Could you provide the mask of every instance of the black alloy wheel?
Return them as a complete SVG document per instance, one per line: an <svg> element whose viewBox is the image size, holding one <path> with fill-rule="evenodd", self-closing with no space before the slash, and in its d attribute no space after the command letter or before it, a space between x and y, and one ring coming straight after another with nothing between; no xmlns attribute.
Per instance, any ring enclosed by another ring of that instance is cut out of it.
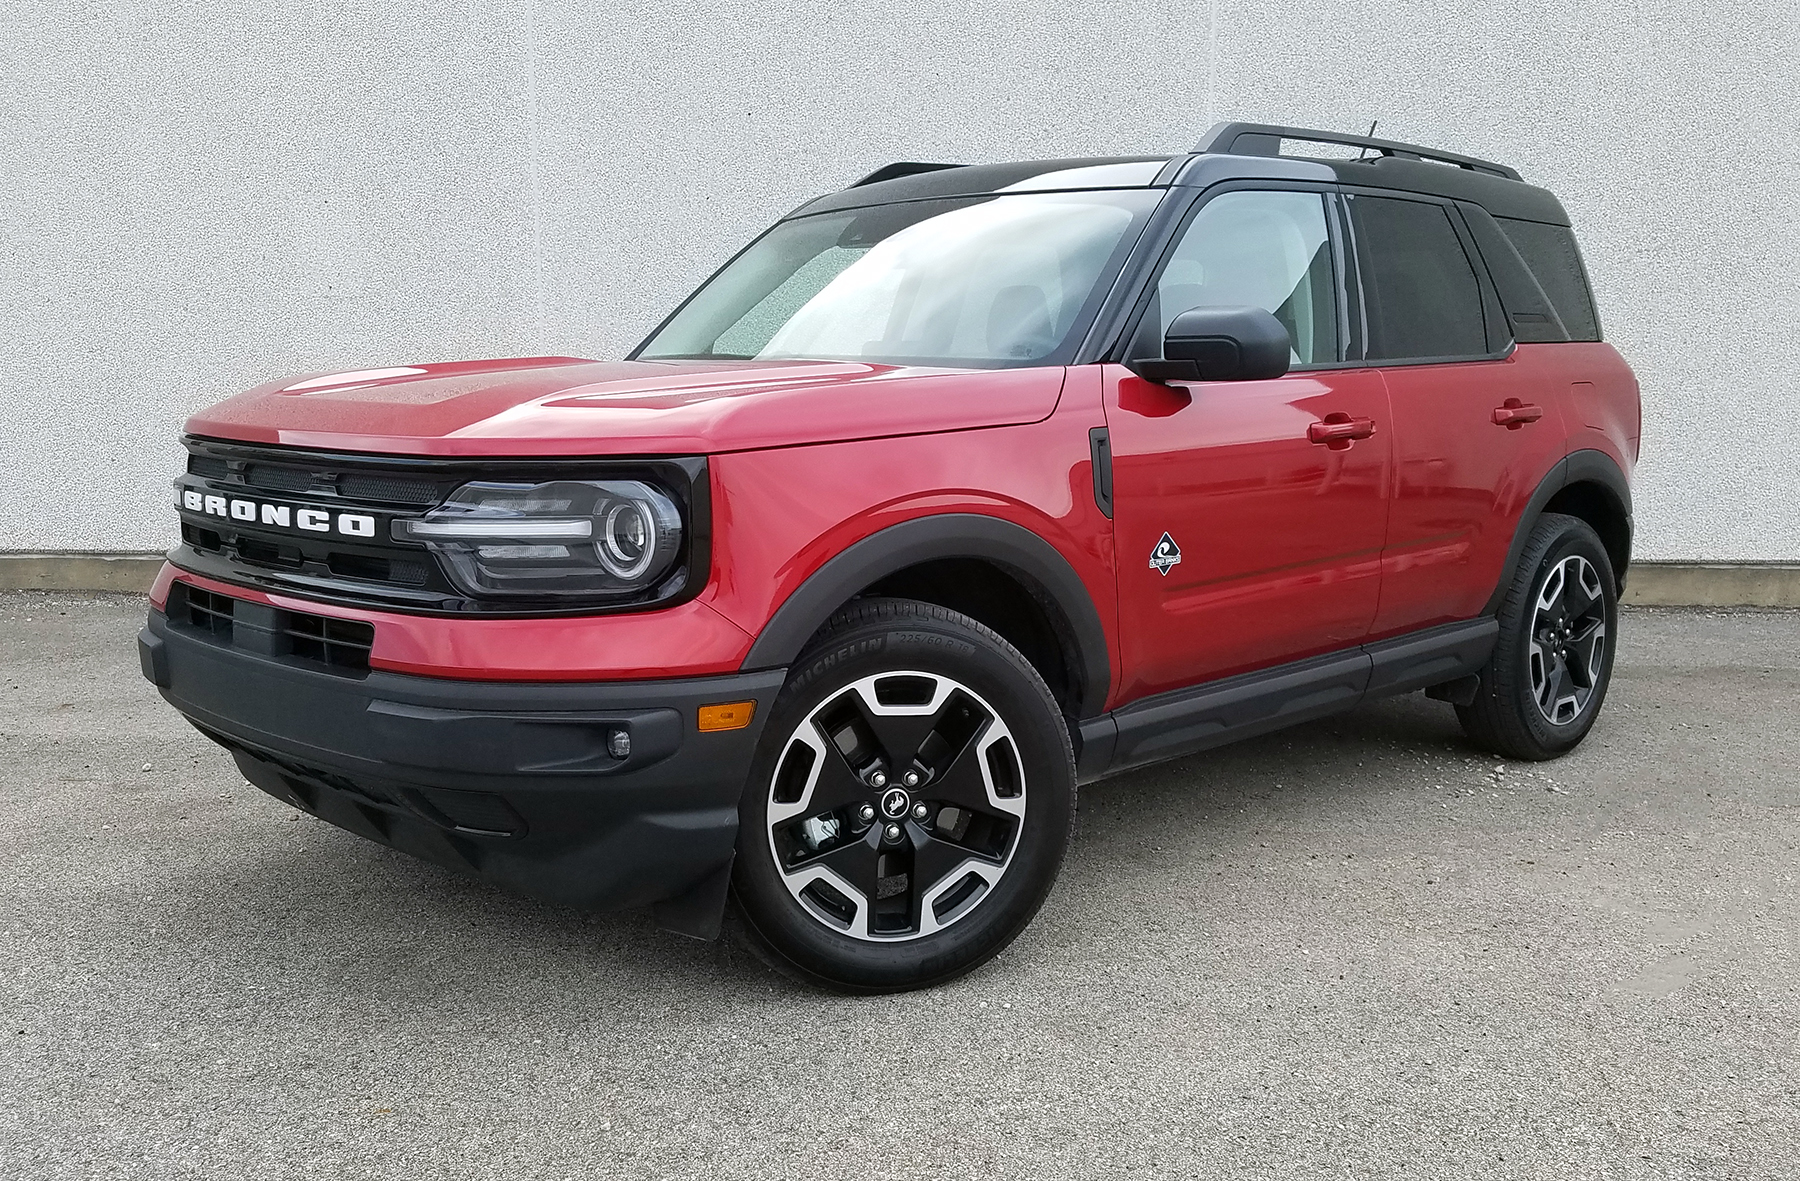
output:
<svg viewBox="0 0 1800 1181"><path fill-rule="evenodd" d="M1532 697L1543 719L1553 725L1567 725L1583 714L1600 684L1600 673L1609 652L1606 601L1598 573L1587 559L1575 552L1550 566L1533 607L1527 642Z"/></svg>
<svg viewBox="0 0 1800 1181"><path fill-rule="evenodd" d="M970 970L1008 944L1043 902L1058 869L1074 812L1074 775L1067 727L1039 674L997 634L957 613L910 600L876 599L860 601L831 621L800 661L772 712L742 806L734 897L754 947L783 972L850 991L885 991L934 984Z"/></svg>
<svg viewBox="0 0 1800 1181"><path fill-rule="evenodd" d="M1546 513L1534 526L1499 611L1500 634L1488 665L1481 672L1474 702L1457 710L1465 731L1479 746L1509 757L1535 761L1558 757L1577 746L1597 719L1609 684L1617 639L1617 585L1608 553L1594 530L1582 519Z"/></svg>

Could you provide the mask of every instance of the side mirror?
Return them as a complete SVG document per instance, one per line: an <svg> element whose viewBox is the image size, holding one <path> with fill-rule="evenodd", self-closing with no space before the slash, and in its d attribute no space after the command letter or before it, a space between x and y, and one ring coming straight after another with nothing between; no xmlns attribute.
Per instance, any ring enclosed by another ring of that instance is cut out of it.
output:
<svg viewBox="0 0 1800 1181"><path fill-rule="evenodd" d="M1290 365L1291 343L1287 329L1269 311L1254 307L1199 307L1179 314L1170 324L1165 335L1163 358L1130 360L1127 366L1144 379L1161 383L1173 381L1238 381L1272 379L1286 374Z"/></svg>

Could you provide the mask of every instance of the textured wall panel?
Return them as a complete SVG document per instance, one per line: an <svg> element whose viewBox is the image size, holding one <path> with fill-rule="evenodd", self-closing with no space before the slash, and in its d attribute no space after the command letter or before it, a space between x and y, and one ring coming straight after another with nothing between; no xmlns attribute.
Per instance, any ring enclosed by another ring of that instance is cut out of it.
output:
<svg viewBox="0 0 1800 1181"><path fill-rule="evenodd" d="M1266 119L1384 133L1507 160L1564 197L1587 248L1609 336L1639 368L1648 412L1638 516L1643 557L1724 560L1800 559L1796 461L1779 425L1800 416L1791 338L1800 323L1800 234L1791 208L1800 113L1788 65L1800 51L1791 2L1386 4L1370 2L880 3L438 3L328 4L11 5L0 54L0 468L0 550L135 549L169 544L168 487L180 419L217 397L281 373L472 356L555 353L616 357L747 236L803 199L894 158L978 160L1185 149L1214 118Z"/></svg>

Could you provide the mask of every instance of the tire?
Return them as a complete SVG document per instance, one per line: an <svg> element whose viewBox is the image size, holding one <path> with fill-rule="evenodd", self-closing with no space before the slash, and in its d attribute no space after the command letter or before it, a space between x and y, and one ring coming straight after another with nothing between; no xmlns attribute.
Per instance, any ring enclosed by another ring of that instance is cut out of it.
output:
<svg viewBox="0 0 1800 1181"><path fill-rule="evenodd" d="M1032 919L1054 884L1071 833L1077 801L1069 730L1040 674L995 632L956 612L908 599L859 600L830 620L799 657L772 708L743 796L732 892L736 928L770 965L800 981L848 992L878 993L932 986L967 973L1005 948Z"/></svg>
<svg viewBox="0 0 1800 1181"><path fill-rule="evenodd" d="M1475 700L1456 711L1467 735L1486 750L1511 758L1536 762L1559 757L1578 745L1594 724L1606 697L1617 641L1617 584L1605 546L1586 521L1559 514L1546 514L1534 525L1498 613L1500 633L1489 663L1481 670Z"/></svg>

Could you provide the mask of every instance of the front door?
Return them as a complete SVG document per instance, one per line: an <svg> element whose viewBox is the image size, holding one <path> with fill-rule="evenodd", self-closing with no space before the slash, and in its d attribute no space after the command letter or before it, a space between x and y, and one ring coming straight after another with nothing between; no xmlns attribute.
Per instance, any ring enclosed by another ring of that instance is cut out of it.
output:
<svg viewBox="0 0 1800 1181"><path fill-rule="evenodd" d="M1120 701L1356 645L1366 637L1376 614L1391 460L1387 398L1381 374L1370 368L1341 368L1345 331L1340 306L1339 253L1326 196L1320 192L1238 190L1213 197L1193 216L1164 265L1132 355L1160 346L1161 332L1175 315L1197 306L1261 306L1287 325L1294 347L1294 370L1281 379L1253 382L1157 385L1116 364L1105 366L1106 409L1113 463L1123 680Z"/></svg>

